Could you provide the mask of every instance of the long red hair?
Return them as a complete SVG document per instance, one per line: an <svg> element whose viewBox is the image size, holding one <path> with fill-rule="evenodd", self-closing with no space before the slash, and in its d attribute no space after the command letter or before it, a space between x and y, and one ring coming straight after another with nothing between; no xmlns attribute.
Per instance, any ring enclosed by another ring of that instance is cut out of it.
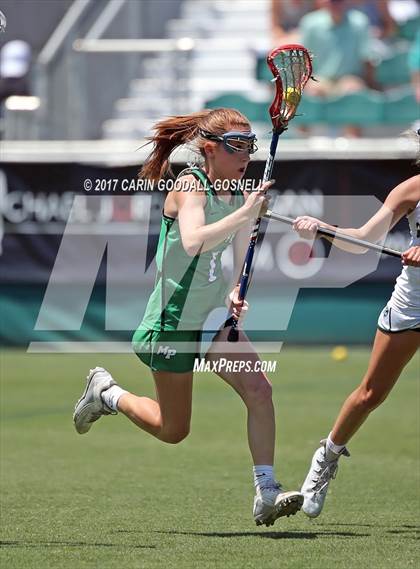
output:
<svg viewBox="0 0 420 569"><path fill-rule="evenodd" d="M207 140L199 135L199 129L204 130L216 135L220 135L235 127L251 128L247 118L237 110L228 108L219 108L211 110L205 110L187 115L172 116L158 122L153 128L155 132L153 136L149 137L149 143L155 145L140 171L139 177L146 178L156 182L167 174L172 174L169 159L172 152L178 147L189 142L193 142L198 151L204 156L204 144Z"/></svg>

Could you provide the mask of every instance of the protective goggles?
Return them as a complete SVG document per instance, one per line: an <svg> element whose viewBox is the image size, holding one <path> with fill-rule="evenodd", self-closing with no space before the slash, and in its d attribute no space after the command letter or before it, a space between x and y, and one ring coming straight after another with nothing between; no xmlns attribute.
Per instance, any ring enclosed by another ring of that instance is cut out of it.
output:
<svg viewBox="0 0 420 569"><path fill-rule="evenodd" d="M232 131L225 133L222 135L216 135L204 130L200 130L200 135L206 139L215 141L222 142L224 147L229 153L244 152L251 154L255 153L258 149L256 143L257 139L255 133L250 132Z"/></svg>

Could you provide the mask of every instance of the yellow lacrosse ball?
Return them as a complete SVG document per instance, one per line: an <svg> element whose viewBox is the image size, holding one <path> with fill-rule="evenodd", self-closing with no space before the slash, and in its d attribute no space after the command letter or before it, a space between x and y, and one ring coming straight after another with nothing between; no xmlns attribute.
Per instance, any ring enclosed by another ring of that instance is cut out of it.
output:
<svg viewBox="0 0 420 569"><path fill-rule="evenodd" d="M348 355L348 351L346 347L344 346L336 346L331 352L331 358L335 361L343 361L347 359Z"/></svg>
<svg viewBox="0 0 420 569"><path fill-rule="evenodd" d="M297 106L298 103L300 98L300 94L298 90L292 87L288 87L285 92L284 95L284 99L286 103L287 104L291 106Z"/></svg>

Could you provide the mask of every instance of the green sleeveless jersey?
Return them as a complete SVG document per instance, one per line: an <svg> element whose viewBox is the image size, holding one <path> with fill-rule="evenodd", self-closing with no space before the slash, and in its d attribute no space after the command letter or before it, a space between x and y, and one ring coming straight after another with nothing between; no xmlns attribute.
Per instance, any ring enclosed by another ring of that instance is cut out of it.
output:
<svg viewBox="0 0 420 569"><path fill-rule="evenodd" d="M234 233L210 250L200 253L193 257L187 255L182 244L178 220L163 214L156 258L157 272L154 290L150 296L142 322L138 329L163 331L186 330L200 330L210 312L215 308L224 305L228 285L222 271L221 254L233 240ZM185 172L194 175L204 187L207 200L204 208L206 225L214 223L233 212L244 204L243 194L239 189L233 192L230 205L220 199L203 170L193 169Z"/></svg>

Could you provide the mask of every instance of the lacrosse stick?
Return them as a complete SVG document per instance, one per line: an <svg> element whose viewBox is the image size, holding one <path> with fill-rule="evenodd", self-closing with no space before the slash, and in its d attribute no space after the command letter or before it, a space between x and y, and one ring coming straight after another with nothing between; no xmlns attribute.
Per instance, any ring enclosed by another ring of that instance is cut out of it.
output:
<svg viewBox="0 0 420 569"><path fill-rule="evenodd" d="M339 240L348 243L356 245L391 256L396 257L401 259L401 252L390 248L359 239L350 236L336 231L321 227L318 227L317 234L319 235ZM283 216L268 209L264 216L266 218L276 220L290 225L294 225L294 219Z"/></svg>
<svg viewBox="0 0 420 569"><path fill-rule="evenodd" d="M274 77L273 81L276 88L275 95L269 111L273 127L269 155L266 162L262 183L266 182L271 178L273 167L279 136L287 129L289 121L294 118L305 85L312 75L311 57L307 49L298 44L288 44L272 50L267 57L267 63ZM240 279L238 283L239 289L238 298L243 306L249 284L254 252L259 233L262 218L260 216L255 222L252 232ZM239 310L237 315L233 315L225 322L225 326L231 326L228 336L228 342L236 342L238 338L238 332L237 328L241 311Z"/></svg>

